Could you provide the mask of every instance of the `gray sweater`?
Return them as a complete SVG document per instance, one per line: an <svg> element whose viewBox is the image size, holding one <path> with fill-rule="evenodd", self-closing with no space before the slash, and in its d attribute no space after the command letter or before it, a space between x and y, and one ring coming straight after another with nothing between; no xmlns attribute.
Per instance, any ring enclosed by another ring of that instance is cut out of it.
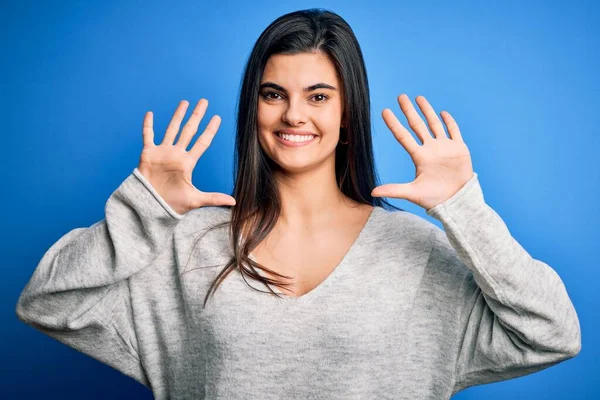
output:
<svg viewBox="0 0 600 400"><path fill-rule="evenodd" d="M16 308L17 318L41 332L112 367L150 388L156 399L445 399L466 387L518 377L549 367L578 354L581 347L579 319L561 279L550 266L531 257L515 240L498 214L484 200L476 173L453 197L426 212L443 223L444 230L415 214L376 207L348 253L324 282L303 296L279 298L251 289L246 282L265 293L266 287L235 272L229 275L202 309L206 291L232 254L227 227L214 229L193 245L206 228L230 219L230 207L203 207L179 216L136 168L109 197L105 209L105 219L85 228L72 229L47 250L19 298Z"/></svg>

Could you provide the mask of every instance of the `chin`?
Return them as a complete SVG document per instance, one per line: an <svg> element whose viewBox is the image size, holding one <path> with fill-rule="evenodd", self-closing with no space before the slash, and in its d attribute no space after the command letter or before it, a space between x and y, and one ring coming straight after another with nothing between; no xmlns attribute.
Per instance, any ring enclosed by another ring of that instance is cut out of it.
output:
<svg viewBox="0 0 600 400"><path fill-rule="evenodd" d="M276 164L278 169L285 172L292 173L299 173L308 171L315 168L315 164L308 162L294 161L277 159L274 163Z"/></svg>

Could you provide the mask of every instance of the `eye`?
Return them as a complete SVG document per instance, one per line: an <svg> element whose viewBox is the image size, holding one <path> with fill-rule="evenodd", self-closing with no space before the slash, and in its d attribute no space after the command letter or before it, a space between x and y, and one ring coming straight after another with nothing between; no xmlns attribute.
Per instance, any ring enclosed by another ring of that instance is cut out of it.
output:
<svg viewBox="0 0 600 400"><path fill-rule="evenodd" d="M315 98L319 97L324 98L321 100L315 100L319 103L322 103L326 101L326 100L330 98L326 95L322 93L318 93L320 94L316 94L312 97Z"/></svg>
<svg viewBox="0 0 600 400"><path fill-rule="evenodd" d="M278 100L282 98L282 97L279 93L271 91L269 91L261 93L261 95L264 99L268 101L271 100ZM330 97L323 93L319 93L312 96L312 98L318 103L322 103L326 102L329 98ZM280 96L278 97L273 97L275 96Z"/></svg>
<svg viewBox="0 0 600 400"><path fill-rule="evenodd" d="M277 98L269 97L271 95L280 96L279 93L274 92L270 91L266 92L264 92L262 93L262 97L267 100L277 100Z"/></svg>

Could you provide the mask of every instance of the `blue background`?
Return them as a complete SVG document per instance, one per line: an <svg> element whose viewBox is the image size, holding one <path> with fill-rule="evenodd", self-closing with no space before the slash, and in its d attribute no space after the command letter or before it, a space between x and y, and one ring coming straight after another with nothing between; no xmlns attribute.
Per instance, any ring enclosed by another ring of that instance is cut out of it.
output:
<svg viewBox="0 0 600 400"><path fill-rule="evenodd" d="M193 106L203 96L210 102L200 133L214 113L222 117L221 127L212 144L196 165L194 184L203 191L232 192L235 111L243 66L257 37L270 22L284 13L310 7L325 7L338 13L352 25L364 52L371 88L375 155L382 183L411 182L415 171L411 159L384 124L380 111L389 106L407 127L395 98L401 93L426 96L437 112L448 110L456 119L469 149L488 204L503 218L515 238L532 256L551 265L562 278L581 319L583 349L577 357L549 369L517 379L470 388L456 395L454 399L592 399L600 396L596 381L600 346L597 289L599 278L597 244L599 238L600 138L596 124L600 105L598 7L592 2L501 2L382 2L368 5L350 1L280 1L269 3L213 1L152 2L144 1L37 2L4 0L0 6L1 74L2 167L4 186L2 201L2 268L0 314L4 338L0 341L2 398L91 399L153 398L150 391L126 376L20 323L14 314L17 298L46 250L69 230L102 220L106 200L137 165L142 146L141 127L145 111L154 111L155 143L159 143L179 101L186 98ZM394 204L439 224L417 206L403 200L391 200Z"/></svg>

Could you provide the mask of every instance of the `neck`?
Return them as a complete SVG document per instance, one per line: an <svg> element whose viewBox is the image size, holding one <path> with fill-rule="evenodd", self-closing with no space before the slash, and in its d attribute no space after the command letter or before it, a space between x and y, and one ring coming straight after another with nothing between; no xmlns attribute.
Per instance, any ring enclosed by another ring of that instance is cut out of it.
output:
<svg viewBox="0 0 600 400"><path fill-rule="evenodd" d="M275 173L275 177L282 202L281 211L278 223L286 228L303 229L322 226L340 217L355 202L345 196L337 186L334 159L308 171L292 173L280 170Z"/></svg>

